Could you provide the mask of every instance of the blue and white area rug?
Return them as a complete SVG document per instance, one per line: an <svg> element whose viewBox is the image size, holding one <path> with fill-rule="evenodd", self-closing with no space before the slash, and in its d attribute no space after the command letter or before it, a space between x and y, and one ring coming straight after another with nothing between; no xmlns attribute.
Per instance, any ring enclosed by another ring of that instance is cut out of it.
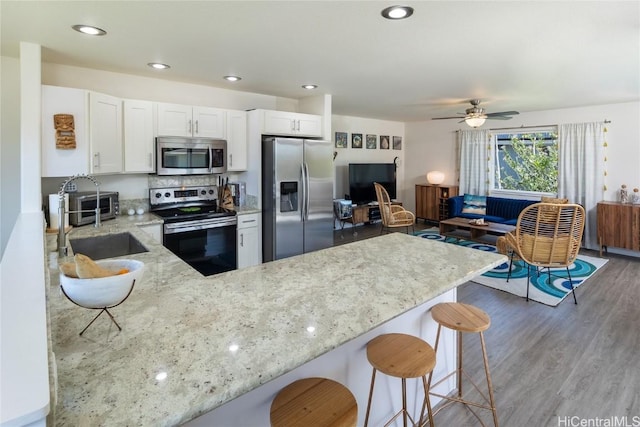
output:
<svg viewBox="0 0 640 427"><path fill-rule="evenodd" d="M556 306L571 293L571 287L568 278L566 268L551 269L551 284L546 270L538 276L533 268L531 268L529 299L551 306ZM527 289L527 265L521 261L514 261L509 282L506 281L509 267L509 263L507 262L473 279L472 281L489 287L507 292L525 298ZM579 255L577 260L569 267L574 288L581 285L600 268L607 263L607 259ZM437 229L416 232L415 235L423 238L450 243L490 252L496 252L496 247L492 245L446 237L439 235Z"/></svg>

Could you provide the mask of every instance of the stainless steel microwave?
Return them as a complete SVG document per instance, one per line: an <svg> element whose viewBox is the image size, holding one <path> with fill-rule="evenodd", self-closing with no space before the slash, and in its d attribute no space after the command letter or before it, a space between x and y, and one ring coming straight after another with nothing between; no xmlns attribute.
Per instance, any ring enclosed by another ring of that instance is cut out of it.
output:
<svg viewBox="0 0 640 427"><path fill-rule="evenodd" d="M69 222L71 225L78 226L95 223L97 200L95 191L69 193ZM100 217L101 221L115 218L119 213L119 192L101 191L99 195Z"/></svg>
<svg viewBox="0 0 640 427"><path fill-rule="evenodd" d="M225 140L202 138L168 137L158 137L156 140L156 157L157 161L156 172L159 175L188 175L211 174L218 174L226 172L226 155L227 143Z"/></svg>

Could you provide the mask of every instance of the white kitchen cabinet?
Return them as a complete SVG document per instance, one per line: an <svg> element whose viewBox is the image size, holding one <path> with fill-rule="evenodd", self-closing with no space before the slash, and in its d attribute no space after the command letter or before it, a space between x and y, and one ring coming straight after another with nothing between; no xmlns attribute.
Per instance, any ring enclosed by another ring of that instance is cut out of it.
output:
<svg viewBox="0 0 640 427"><path fill-rule="evenodd" d="M41 177L65 177L77 174L89 174L88 105L88 91L79 89L42 85L42 92ZM71 114L74 118L74 131L76 143L76 147L72 149L60 149L56 147L56 132L53 119L54 114Z"/></svg>
<svg viewBox="0 0 640 427"><path fill-rule="evenodd" d="M128 173L149 173L154 172L154 143L153 120L153 103L150 101L134 100L123 100L124 152L124 171Z"/></svg>
<svg viewBox="0 0 640 427"><path fill-rule="evenodd" d="M147 224L143 225L138 225L139 228L143 231L147 233L152 236L157 243L162 244L163 242L162 224Z"/></svg>
<svg viewBox="0 0 640 427"><path fill-rule="evenodd" d="M197 107L175 104L161 103L157 103L157 132L158 136L204 137L224 139L226 136L226 131L225 110L208 107Z"/></svg>
<svg viewBox="0 0 640 427"><path fill-rule="evenodd" d="M106 174L119 173L123 171L122 128L122 100L118 98L100 93L90 92L89 97L89 131L90 153L90 172L93 174Z"/></svg>
<svg viewBox="0 0 640 427"><path fill-rule="evenodd" d="M247 170L247 115L246 111L227 110L226 114L227 118L227 169L229 171L243 171Z"/></svg>
<svg viewBox="0 0 640 427"><path fill-rule="evenodd" d="M290 135L297 136L322 137L322 117L317 115L267 110L264 113L264 134L275 135Z"/></svg>
<svg viewBox="0 0 640 427"><path fill-rule="evenodd" d="M260 264L261 262L261 249L259 231L259 226L261 219L261 213L253 214L240 214L237 218L238 222L237 229L237 263L238 269Z"/></svg>

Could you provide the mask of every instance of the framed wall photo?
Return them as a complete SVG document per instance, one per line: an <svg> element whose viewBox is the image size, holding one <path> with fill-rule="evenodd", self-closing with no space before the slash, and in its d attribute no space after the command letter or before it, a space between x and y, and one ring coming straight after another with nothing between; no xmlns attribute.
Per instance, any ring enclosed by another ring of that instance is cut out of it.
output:
<svg viewBox="0 0 640 427"><path fill-rule="evenodd" d="M347 139L348 137L346 132L335 132L335 147L338 148L347 148Z"/></svg>
<svg viewBox="0 0 640 427"><path fill-rule="evenodd" d="M402 148L402 137L398 136L393 136L393 149L396 150L401 150Z"/></svg>
<svg viewBox="0 0 640 427"><path fill-rule="evenodd" d="M377 147L377 135L369 134L367 134L366 137L366 148L369 149L376 149Z"/></svg>
<svg viewBox="0 0 640 427"><path fill-rule="evenodd" d="M353 133L352 136L352 143L351 148L362 148L363 144L362 137L363 139L362 134L358 133Z"/></svg>
<svg viewBox="0 0 640 427"><path fill-rule="evenodd" d="M389 140L390 142L389 136L381 135L380 138L380 149L389 149L390 147L390 145Z"/></svg>

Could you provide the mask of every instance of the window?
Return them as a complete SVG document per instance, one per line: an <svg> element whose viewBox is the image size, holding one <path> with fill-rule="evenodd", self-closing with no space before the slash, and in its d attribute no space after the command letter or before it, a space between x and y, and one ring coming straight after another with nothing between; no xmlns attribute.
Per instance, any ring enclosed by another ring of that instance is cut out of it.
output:
<svg viewBox="0 0 640 427"><path fill-rule="evenodd" d="M558 157L557 134L556 129L540 129L535 131L525 132L501 133L496 136L496 150L495 189L525 192L550 193L557 193L558 185Z"/></svg>

